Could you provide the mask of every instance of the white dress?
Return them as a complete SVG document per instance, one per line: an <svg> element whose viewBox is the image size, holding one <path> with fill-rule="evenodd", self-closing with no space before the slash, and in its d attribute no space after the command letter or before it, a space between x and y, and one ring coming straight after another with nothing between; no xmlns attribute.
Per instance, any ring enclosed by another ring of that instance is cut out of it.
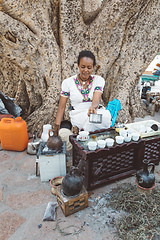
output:
<svg viewBox="0 0 160 240"><path fill-rule="evenodd" d="M100 124L94 123L89 123L88 110L92 103L93 95L94 91L99 91L103 92L103 89L105 84L105 80L101 77L97 75L91 75L91 77L88 82L88 87L87 89L83 89L83 88L80 84L77 78L77 75L75 75L71 77L66 79L62 82L62 87L61 96L65 97L70 98L72 106L75 109L70 111L70 116L71 122L73 126L77 126L80 130L83 129L88 131L92 131L99 130L104 128L106 129L110 127L111 125L111 115L109 111L104 108L98 109L97 108L97 113L102 115L102 123Z"/></svg>

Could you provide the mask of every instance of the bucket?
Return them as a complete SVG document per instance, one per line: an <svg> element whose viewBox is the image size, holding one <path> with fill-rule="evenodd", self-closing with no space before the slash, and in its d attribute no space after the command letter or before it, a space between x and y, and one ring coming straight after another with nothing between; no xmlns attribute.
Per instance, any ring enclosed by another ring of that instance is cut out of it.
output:
<svg viewBox="0 0 160 240"><path fill-rule="evenodd" d="M27 125L25 121L20 117L18 117L14 119L12 118L2 118L0 122L0 133L1 145L2 149L7 150L19 151L23 151L27 146L28 142L28 138Z"/></svg>

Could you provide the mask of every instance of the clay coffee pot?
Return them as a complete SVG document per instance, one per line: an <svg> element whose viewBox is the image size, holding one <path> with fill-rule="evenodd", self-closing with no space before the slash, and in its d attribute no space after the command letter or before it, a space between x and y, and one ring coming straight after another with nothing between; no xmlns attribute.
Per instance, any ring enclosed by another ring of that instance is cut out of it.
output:
<svg viewBox="0 0 160 240"><path fill-rule="evenodd" d="M74 134L78 135L79 133L79 128L76 126L72 126L72 129L71 129L73 133Z"/></svg>
<svg viewBox="0 0 160 240"><path fill-rule="evenodd" d="M136 180L138 185L144 188L151 188L153 187L155 183L155 179L154 172L155 167L154 163L149 163L149 161L148 160L144 160L143 163L143 169L137 172L136 175ZM152 166L151 170L148 169L148 167L149 167Z"/></svg>
<svg viewBox="0 0 160 240"><path fill-rule="evenodd" d="M47 147L52 150L61 150L62 148L63 143L61 138L58 133L59 131L59 125L55 126L57 125L54 125L54 130L50 129L48 132L49 137L47 141Z"/></svg>
<svg viewBox="0 0 160 240"><path fill-rule="evenodd" d="M70 172L67 174L65 176L62 181L62 187L63 193L67 196L72 196L76 195L80 193L83 186L83 179L81 175L81 173L78 168L79 167L75 167L73 165L70 169Z"/></svg>

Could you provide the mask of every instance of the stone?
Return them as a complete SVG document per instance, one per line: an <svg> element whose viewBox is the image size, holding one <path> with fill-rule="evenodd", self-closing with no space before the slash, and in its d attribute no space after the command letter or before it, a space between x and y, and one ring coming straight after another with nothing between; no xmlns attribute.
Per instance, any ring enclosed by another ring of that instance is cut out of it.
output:
<svg viewBox="0 0 160 240"><path fill-rule="evenodd" d="M6 200L6 204L11 207L11 208L15 210L25 208L29 208L27 207L39 205L50 201L52 200L51 192L44 189L40 189L35 191L30 192L30 191L25 192L25 191L21 193L9 194L8 195Z"/></svg>
<svg viewBox="0 0 160 240"><path fill-rule="evenodd" d="M21 225L22 224L26 221L26 219L15 213L8 211L3 212L0 216L0 227L1 225L0 232L0 239L3 240L8 239Z"/></svg>
<svg viewBox="0 0 160 240"><path fill-rule="evenodd" d="M0 202L4 201L3 200L3 191L1 187L0 189Z"/></svg>
<svg viewBox="0 0 160 240"><path fill-rule="evenodd" d="M82 1L78 0L61 1L57 0L32 1L10 0L2 0L0 4L0 16L1 20L0 39L0 64L1 68L0 75L0 91L9 96L15 98L15 102L22 108L22 116L27 122L28 126L28 130L32 132L36 129L39 135L42 133L42 125L49 123L53 124L55 120L60 94L62 81L66 78L77 73L77 57L79 52L84 49L90 50L95 54L97 61L94 72L95 73L104 77L106 82L104 90L103 99L104 105L115 98L121 101L122 109L118 114L118 120L122 122L127 119L129 123L136 117L142 117L147 113L145 105L141 102L138 90L138 84L140 77L159 50L159 33L160 27L156 20L160 17L159 7L156 0L148 1L119 0L103 1L98 0L90 1L86 0ZM64 118L68 120L69 116L68 103L65 113Z"/></svg>

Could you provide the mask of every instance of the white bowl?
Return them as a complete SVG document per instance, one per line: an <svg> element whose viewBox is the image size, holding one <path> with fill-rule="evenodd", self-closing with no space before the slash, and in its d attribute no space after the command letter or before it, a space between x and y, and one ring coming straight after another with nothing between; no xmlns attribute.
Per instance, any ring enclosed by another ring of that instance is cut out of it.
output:
<svg viewBox="0 0 160 240"><path fill-rule="evenodd" d="M140 134L135 132L136 133L132 133L132 140L134 141L138 141L140 137Z"/></svg>
<svg viewBox="0 0 160 240"><path fill-rule="evenodd" d="M106 141L104 140L98 140L97 143L99 148L105 148L106 144Z"/></svg>
<svg viewBox="0 0 160 240"><path fill-rule="evenodd" d="M114 139L110 138L108 138L104 141L106 141L106 145L109 147L112 147L114 144Z"/></svg>
<svg viewBox="0 0 160 240"><path fill-rule="evenodd" d="M93 151L96 150L97 146L97 142L93 141L89 142L88 141L88 146L89 150Z"/></svg>
<svg viewBox="0 0 160 240"><path fill-rule="evenodd" d="M118 144L122 144L124 141L124 137L122 136L116 136L116 143Z"/></svg>

